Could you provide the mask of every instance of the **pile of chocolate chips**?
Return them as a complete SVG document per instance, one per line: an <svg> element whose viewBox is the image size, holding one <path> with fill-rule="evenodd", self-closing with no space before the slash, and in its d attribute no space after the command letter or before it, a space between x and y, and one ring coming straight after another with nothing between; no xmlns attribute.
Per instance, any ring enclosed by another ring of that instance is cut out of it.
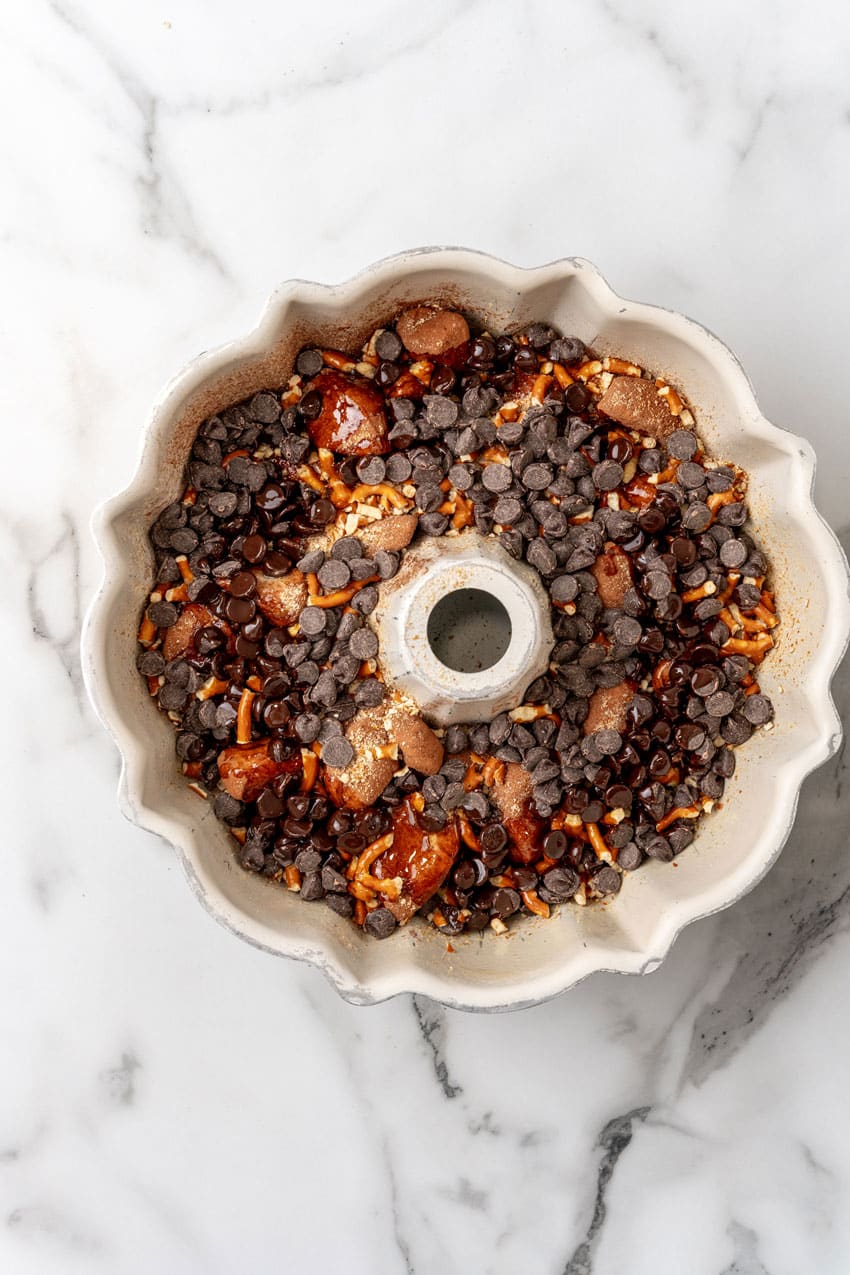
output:
<svg viewBox="0 0 850 1275"><path fill-rule="evenodd" d="M141 630L138 669L176 726L177 757L237 838L242 865L325 903L381 939L419 910L448 935L502 925L511 915L612 895L646 857L669 862L693 840L696 818L720 798L735 767L734 748L773 717L755 677L776 623L764 556L748 530L742 471L706 458L681 399L620 360L599 360L579 342L539 322L514 335L472 334L464 315L420 306L373 336L361 355L302 349L288 387L258 393L201 424L187 467L184 497L163 510L151 528L157 579ZM552 600L554 644L549 673L528 687L522 712L447 730L398 760L383 760L358 786L358 725L387 702L370 615L413 538L463 534L466 526L496 537L510 555L537 570ZM354 490L391 506L345 535ZM383 837L389 844L364 875L351 876L360 855Z"/></svg>

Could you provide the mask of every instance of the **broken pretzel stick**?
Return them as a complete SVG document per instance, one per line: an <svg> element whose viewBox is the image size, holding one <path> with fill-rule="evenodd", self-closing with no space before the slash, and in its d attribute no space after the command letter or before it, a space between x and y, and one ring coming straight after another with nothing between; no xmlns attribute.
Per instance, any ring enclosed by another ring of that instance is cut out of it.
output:
<svg viewBox="0 0 850 1275"><path fill-rule="evenodd" d="M384 894L394 902L400 897L403 881L401 877L382 879L377 878L365 873L356 878L356 884L366 887L376 893Z"/></svg>
<svg viewBox="0 0 850 1275"><path fill-rule="evenodd" d="M347 870L347 874L350 879L365 873L375 860L392 846L394 838L394 833L390 832L380 837L367 846L350 864Z"/></svg>
<svg viewBox="0 0 850 1275"><path fill-rule="evenodd" d="M360 484L352 490L351 502L364 501L373 496L382 496L388 503L397 507L406 508L410 505L410 501L392 485L387 483L377 484Z"/></svg>
<svg viewBox="0 0 850 1275"><path fill-rule="evenodd" d="M459 493L455 496L455 511L452 517L452 526L455 530L459 530L474 523L473 504Z"/></svg>
<svg viewBox="0 0 850 1275"><path fill-rule="evenodd" d="M729 601L735 589L740 581L741 577L739 572L730 571L727 578L728 582L727 587L718 596L718 600L725 606Z"/></svg>
<svg viewBox="0 0 850 1275"><path fill-rule="evenodd" d="M475 790L481 786L483 778L480 768L474 764L470 764L463 778L463 788L468 792Z"/></svg>
<svg viewBox="0 0 850 1275"><path fill-rule="evenodd" d="M243 449L237 449L224 456L221 462L222 467L227 467L234 458L241 457L249 457L250 453L247 449L241 448Z"/></svg>
<svg viewBox="0 0 850 1275"><path fill-rule="evenodd" d="M466 846L476 854L480 848L480 841L472 828L466 812L462 810L458 810L457 814L461 838Z"/></svg>
<svg viewBox="0 0 850 1275"><path fill-rule="evenodd" d="M372 575L343 589L321 596L317 595L308 597L308 605L317 606L323 608L330 608L345 604L358 592L368 584L374 583L381 578L377 575Z"/></svg>
<svg viewBox="0 0 850 1275"><path fill-rule="evenodd" d="M195 694L197 699L204 701L218 695L222 694L228 689L228 682L217 678L212 675L199 689Z"/></svg>
<svg viewBox="0 0 850 1275"><path fill-rule="evenodd" d="M506 772L506 763L491 755L487 759L484 764L482 772L482 778L485 785L489 788L491 788L502 781Z"/></svg>
<svg viewBox="0 0 850 1275"><path fill-rule="evenodd" d="M680 819L697 819L702 811L696 805L691 805L686 807L675 807L656 824L656 831L660 833L664 832L670 825Z"/></svg>
<svg viewBox="0 0 850 1275"><path fill-rule="evenodd" d="M157 634L157 629L155 624L144 614L138 633L138 639L139 643L146 646L150 646L156 638Z"/></svg>
<svg viewBox="0 0 850 1275"><path fill-rule="evenodd" d="M754 639L742 639L730 638L721 648L725 653L736 654L743 654L756 663L761 661L774 644L773 640L769 633L764 632Z"/></svg>
<svg viewBox="0 0 850 1275"><path fill-rule="evenodd" d="M546 374L541 374L536 377L530 395L532 401L537 404L542 404L548 391L555 382L553 376Z"/></svg>
<svg viewBox="0 0 850 1275"><path fill-rule="evenodd" d="M702 585L689 590L681 595L683 603L689 603L696 602L704 598L713 596L717 591L717 587L712 580L706 580Z"/></svg>
<svg viewBox="0 0 850 1275"><path fill-rule="evenodd" d="M325 365L337 370L344 372L351 372L355 370L356 364L350 357L340 352L333 350L321 350L321 356Z"/></svg>
<svg viewBox="0 0 850 1275"><path fill-rule="evenodd" d="M550 910L549 905L539 898L538 894L533 890L521 891L521 896L528 909L533 913L544 918L548 918L550 914Z"/></svg>
<svg viewBox="0 0 850 1275"><path fill-rule="evenodd" d="M603 370L610 372L616 375L625 375L635 377L641 377L641 369L636 365L628 361L615 357L606 357L603 361Z"/></svg>
<svg viewBox="0 0 850 1275"><path fill-rule="evenodd" d="M317 781L319 770L319 758L314 752L303 749L301 750L303 772L300 790L303 792L311 791Z"/></svg>
<svg viewBox="0 0 850 1275"><path fill-rule="evenodd" d="M524 704L510 711L508 715L511 720L516 723L525 723L534 721L544 717L548 717L552 716L551 708L546 704L538 705Z"/></svg>
<svg viewBox="0 0 850 1275"><path fill-rule="evenodd" d="M183 581L186 584L192 583L195 578L187 559L186 555L178 555L175 559Z"/></svg>
<svg viewBox="0 0 850 1275"><path fill-rule="evenodd" d="M374 901L375 897L375 893L365 885L357 880L352 880L348 887L348 892L363 903L370 903Z"/></svg>
<svg viewBox="0 0 850 1275"><path fill-rule="evenodd" d="M237 712L236 744L246 744L250 742L252 737L251 726L251 718L252 704L256 694L247 688L242 691Z"/></svg>
<svg viewBox="0 0 850 1275"><path fill-rule="evenodd" d="M597 824L592 822L585 825L590 843L598 858L602 858L604 853L610 855L610 850L601 833Z"/></svg>
<svg viewBox="0 0 850 1275"><path fill-rule="evenodd" d="M298 479L307 486L324 496L325 490L325 484L319 476L311 466L306 464L298 467L297 474Z"/></svg>

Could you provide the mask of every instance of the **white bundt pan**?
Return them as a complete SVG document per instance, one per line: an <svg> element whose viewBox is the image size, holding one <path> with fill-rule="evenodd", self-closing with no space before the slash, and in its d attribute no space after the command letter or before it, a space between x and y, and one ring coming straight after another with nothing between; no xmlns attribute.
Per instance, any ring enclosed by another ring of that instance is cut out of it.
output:
<svg viewBox="0 0 850 1275"><path fill-rule="evenodd" d="M837 749L841 732L829 685L849 638L848 567L837 541L812 504L815 457L809 443L769 423L761 413L746 375L730 351L706 329L679 314L617 297L591 263L572 258L523 270L474 251L426 248L384 260L338 287L292 280L275 291L255 331L193 361L156 402L144 433L141 457L131 485L97 510L93 526L104 564L103 580L88 613L83 638L83 670L94 706L122 756L119 802L128 819L173 844L199 902L228 929L263 950L316 965L348 1001L368 1005L404 992L424 994L449 1006L478 1011L520 1008L554 997L597 970L647 974L659 965L684 925L733 904L758 881L776 859L791 829L802 781ZM495 333L541 318L599 350L632 360L681 387L695 408L699 431L714 456L735 461L750 473L750 504L755 532L769 552L783 624L759 681L776 706L776 725L743 747L722 808L701 824L695 842L673 866L651 861L626 879L618 897L591 907L562 906L551 919L524 918L504 936L486 933L447 939L417 920L384 942L373 941L321 904L310 904L237 866L232 839L205 802L189 791L175 758L173 728L157 710L135 668L137 624L154 571L146 530L157 513L182 492L182 472L196 428L203 418L261 388L286 382L296 352L305 342L351 349L405 305L433 301L462 309Z"/></svg>

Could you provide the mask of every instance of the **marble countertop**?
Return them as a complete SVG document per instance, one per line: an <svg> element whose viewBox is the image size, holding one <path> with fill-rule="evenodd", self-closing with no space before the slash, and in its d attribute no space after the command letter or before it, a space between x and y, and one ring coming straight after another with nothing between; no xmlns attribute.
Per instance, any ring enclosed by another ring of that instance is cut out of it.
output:
<svg viewBox="0 0 850 1275"><path fill-rule="evenodd" d="M114 802L118 759L84 699L77 650L81 613L98 576L88 512L130 477L142 419L163 382L194 354L250 327L271 287L291 275L337 281L377 257L420 243L465 243L529 265L571 253L593 258L619 292L693 313L739 352L769 417L810 437L820 454L817 500L832 524L850 534L846 385L850 178L850 11L840 3L677 6L669 0L536 3L326 4L294 10L271 2L110 5L103 0L34 0L0 15L2 152L3 558L5 884L0 894L0 1268L9 1275L315 1273L594 1275L842 1275L850 1269L850 1028L845 987L850 949L850 776L840 755L805 785L795 830L775 870L734 909L689 928L658 972L641 980L599 975L554 1003L517 1015L471 1017L405 997L369 1010L345 1005L317 974L256 952L211 922L194 901L167 846L123 821ZM835 686L844 713L850 704L847 667Z"/></svg>

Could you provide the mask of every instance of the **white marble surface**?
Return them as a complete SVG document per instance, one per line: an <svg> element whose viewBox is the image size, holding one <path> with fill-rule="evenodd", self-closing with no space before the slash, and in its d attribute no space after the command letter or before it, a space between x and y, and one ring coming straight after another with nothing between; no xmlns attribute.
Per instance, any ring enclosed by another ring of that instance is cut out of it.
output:
<svg viewBox="0 0 850 1275"><path fill-rule="evenodd" d="M467 1017L403 998L370 1011L345 1006L315 973L262 956L216 927L198 908L165 845L121 821L113 797L118 761L82 696L77 651L80 613L97 575L86 519L93 504L126 482L147 406L166 378L196 352L249 327L273 284L293 274L335 281L378 256L421 243L466 243L526 264L575 253L594 258L620 292L692 312L741 354L768 414L811 438L820 452L819 505L836 526L847 528L846 297L850 179L850 11L840 3L649 2L320 4L32 0L0 14L2 363L3 741L5 876L0 901L0 1266L9 1275L269 1272L486 1272L531 1275L841 1275L850 1269L850 1032L846 994L850 908L848 769L839 757L806 785L795 833L771 876L732 911L690 928L659 972L640 981L600 976L553 1004L511 1017ZM850 676L836 686L847 712Z"/></svg>

